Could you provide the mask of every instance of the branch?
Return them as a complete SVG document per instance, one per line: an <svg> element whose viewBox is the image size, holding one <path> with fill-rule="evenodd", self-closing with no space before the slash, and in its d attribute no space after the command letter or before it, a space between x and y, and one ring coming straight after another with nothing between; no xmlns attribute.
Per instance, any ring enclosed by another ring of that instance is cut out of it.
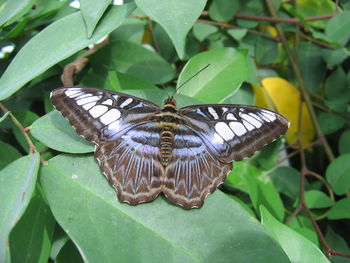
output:
<svg viewBox="0 0 350 263"><path fill-rule="evenodd" d="M109 37L106 37L104 40L94 46L93 48L89 49L86 51L72 62L66 65L63 70L63 74L61 76L61 80L63 84L65 87L74 86L74 82L73 78L74 74L81 72L88 62L89 61L87 57L88 56L94 53L109 43Z"/></svg>

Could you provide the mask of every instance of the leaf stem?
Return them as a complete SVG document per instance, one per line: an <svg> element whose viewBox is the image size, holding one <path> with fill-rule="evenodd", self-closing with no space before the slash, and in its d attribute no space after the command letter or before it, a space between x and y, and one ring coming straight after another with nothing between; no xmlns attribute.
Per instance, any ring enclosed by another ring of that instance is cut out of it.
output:
<svg viewBox="0 0 350 263"><path fill-rule="evenodd" d="M23 127L22 125L12 113L12 112L7 109L1 102L0 104L0 108L5 114L8 113L11 118L11 119L15 125L19 128L23 135L29 146L29 155L33 154L38 152L35 146L30 138L28 134L29 129Z"/></svg>

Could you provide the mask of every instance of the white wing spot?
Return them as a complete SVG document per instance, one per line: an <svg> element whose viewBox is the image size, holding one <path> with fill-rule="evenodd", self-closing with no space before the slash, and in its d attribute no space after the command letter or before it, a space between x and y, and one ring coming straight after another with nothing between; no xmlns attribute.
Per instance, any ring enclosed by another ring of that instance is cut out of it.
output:
<svg viewBox="0 0 350 263"><path fill-rule="evenodd" d="M131 98L129 98L123 102L120 106L122 108L126 107L127 106L133 102L133 99Z"/></svg>
<svg viewBox="0 0 350 263"><path fill-rule="evenodd" d="M90 113L92 117L96 118L99 117L105 113L108 109L108 107L103 105L99 105L95 106L89 110L89 114Z"/></svg>
<svg viewBox="0 0 350 263"><path fill-rule="evenodd" d="M70 97L71 98L75 97L76 96L81 92L81 89L79 88L72 88L65 91L66 96Z"/></svg>
<svg viewBox="0 0 350 263"><path fill-rule="evenodd" d="M242 124L239 122L230 122L229 125L230 127L234 132L237 136L240 136L246 133L247 131L243 124Z"/></svg>
<svg viewBox="0 0 350 263"><path fill-rule="evenodd" d="M224 142L223 138L217 133L214 133L213 140L215 143L219 144L223 144Z"/></svg>
<svg viewBox="0 0 350 263"><path fill-rule="evenodd" d="M269 122L270 121L271 122L277 119L276 115L271 112L265 110L264 109L261 113L262 116L267 118Z"/></svg>
<svg viewBox="0 0 350 263"><path fill-rule="evenodd" d="M100 120L103 124L107 125L115 121L120 118L121 114L119 110L115 109L111 109L101 117L100 116Z"/></svg>
<svg viewBox="0 0 350 263"><path fill-rule="evenodd" d="M219 117L217 113L214 108L210 107L208 107L209 114L210 113L213 117L215 119L219 119Z"/></svg>
<svg viewBox="0 0 350 263"><path fill-rule="evenodd" d="M104 101L100 104L112 106L113 105L113 101L110 99L108 99Z"/></svg>
<svg viewBox="0 0 350 263"><path fill-rule="evenodd" d="M119 95L113 95L113 97L116 101L117 99L118 101Z"/></svg>
<svg viewBox="0 0 350 263"><path fill-rule="evenodd" d="M223 122L219 122L215 125L215 129L220 136L225 140L227 141L233 139L235 135L234 134L233 132L227 124Z"/></svg>
<svg viewBox="0 0 350 263"><path fill-rule="evenodd" d="M222 107L223 115L227 110L228 112L228 108L226 107Z"/></svg>
<svg viewBox="0 0 350 263"><path fill-rule="evenodd" d="M97 102L92 102L88 103L81 106L86 110L89 110L90 109L97 104L95 103Z"/></svg>
<svg viewBox="0 0 350 263"><path fill-rule="evenodd" d="M245 120L244 119L242 120L243 124L248 131L251 131L255 129L255 127Z"/></svg>
<svg viewBox="0 0 350 263"><path fill-rule="evenodd" d="M226 117L227 120L237 120L237 119L232 113L228 113Z"/></svg>
<svg viewBox="0 0 350 263"><path fill-rule="evenodd" d="M86 104L91 102L95 102L100 98L97 96L88 96L90 97L83 98L76 101L77 104L80 105Z"/></svg>
<svg viewBox="0 0 350 263"><path fill-rule="evenodd" d="M260 128L262 125L262 123L257 120L249 115L247 114L240 114L241 117L250 123L257 128Z"/></svg>

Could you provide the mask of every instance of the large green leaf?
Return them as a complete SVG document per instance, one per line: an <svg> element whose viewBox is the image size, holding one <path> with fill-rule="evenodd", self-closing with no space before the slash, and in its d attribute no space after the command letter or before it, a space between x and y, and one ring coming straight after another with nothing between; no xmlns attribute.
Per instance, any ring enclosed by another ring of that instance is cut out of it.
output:
<svg viewBox="0 0 350 263"><path fill-rule="evenodd" d="M262 223L266 228L274 237L277 241L283 248L287 255L288 255L291 262L296 262L300 263L305 262L316 262L320 263L329 261L321 251L314 244L298 233L276 220L263 206L260 208L262 217Z"/></svg>
<svg viewBox="0 0 350 263"><path fill-rule="evenodd" d="M130 12L135 8L134 4L126 4L128 5L118 6L110 8L96 29L94 35L90 38L86 37L85 25L80 12L75 13L60 19L43 30L30 40L18 53L6 70L0 80L0 100L6 99L19 89L26 83L60 61L70 56L85 47L96 42L120 25Z"/></svg>
<svg viewBox="0 0 350 263"><path fill-rule="evenodd" d="M11 0L7 0L4 4L0 6L0 26L1 26L19 14L28 10L31 8L35 1L36 0L17 0L15 1Z"/></svg>
<svg viewBox="0 0 350 263"><path fill-rule="evenodd" d="M232 48L219 48L200 53L190 59L179 76L177 87L183 84L197 73L204 68L205 69L183 86L181 87L180 92L188 96L210 103L218 103L233 94L237 90L248 75L248 66L246 53Z"/></svg>
<svg viewBox="0 0 350 263"><path fill-rule="evenodd" d="M39 154L35 154L30 156L25 156L13 162L0 171L0 209L1 213L0 222L0 262L8 262L9 258L8 248L9 250L8 241L9 233L13 227L20 218L27 206L32 195L36 181L39 164Z"/></svg>
<svg viewBox="0 0 350 263"><path fill-rule="evenodd" d="M154 202L133 206L118 202L114 189L108 185L107 181L100 171L96 161L92 156L59 155L49 161L47 165L41 171L41 182L53 213L59 223L75 243L86 262L113 262L117 259L122 262L229 262L233 260L237 262L289 262L281 249L254 218L250 217L240 206L218 190L207 198L205 204L201 209L185 210L168 202L164 197L158 197Z"/></svg>
<svg viewBox="0 0 350 263"><path fill-rule="evenodd" d="M204 8L207 0L193 0L189 1L167 0L157 1L159 0L136 0L135 2L139 8L153 20L160 24L165 30L168 34L173 43L180 58L183 58L185 54L185 38L187 34L190 30L200 15Z"/></svg>

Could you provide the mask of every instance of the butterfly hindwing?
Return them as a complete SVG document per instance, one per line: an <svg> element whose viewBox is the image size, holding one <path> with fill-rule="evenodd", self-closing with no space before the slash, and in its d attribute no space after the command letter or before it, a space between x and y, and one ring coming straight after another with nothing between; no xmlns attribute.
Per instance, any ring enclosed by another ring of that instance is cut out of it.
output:
<svg viewBox="0 0 350 263"><path fill-rule="evenodd" d="M289 124L288 120L281 115L271 111L257 107L242 105L195 105L182 108L178 112L185 119L188 126L200 136L214 156L223 162L227 162L237 161L250 156L267 144L278 138L287 131Z"/></svg>
<svg viewBox="0 0 350 263"><path fill-rule="evenodd" d="M193 131L184 125L179 125L174 131L174 142L171 160L165 171L163 192L169 200L188 209L193 208L198 208L202 206L205 198L217 188L225 179L227 174L232 168L232 163L223 163L216 159L207 148L206 144L202 140L197 133Z"/></svg>
<svg viewBox="0 0 350 263"><path fill-rule="evenodd" d="M51 94L51 99L55 108L61 112L64 117L68 119L77 132L86 139L95 143L102 138L111 138L116 137L123 132L140 123L147 122L150 114L159 112L160 108L154 104L136 97L120 93L93 88L83 87L73 87L69 88L61 88L54 90Z"/></svg>
<svg viewBox="0 0 350 263"><path fill-rule="evenodd" d="M158 159L159 129L155 123L147 123L138 125L124 133L119 137L112 140L100 141L95 150L95 155L99 162L101 168L108 179L110 184L117 190L119 201L126 202L135 205L139 203L148 202L154 199L162 190L162 183L164 175L164 170Z"/></svg>

